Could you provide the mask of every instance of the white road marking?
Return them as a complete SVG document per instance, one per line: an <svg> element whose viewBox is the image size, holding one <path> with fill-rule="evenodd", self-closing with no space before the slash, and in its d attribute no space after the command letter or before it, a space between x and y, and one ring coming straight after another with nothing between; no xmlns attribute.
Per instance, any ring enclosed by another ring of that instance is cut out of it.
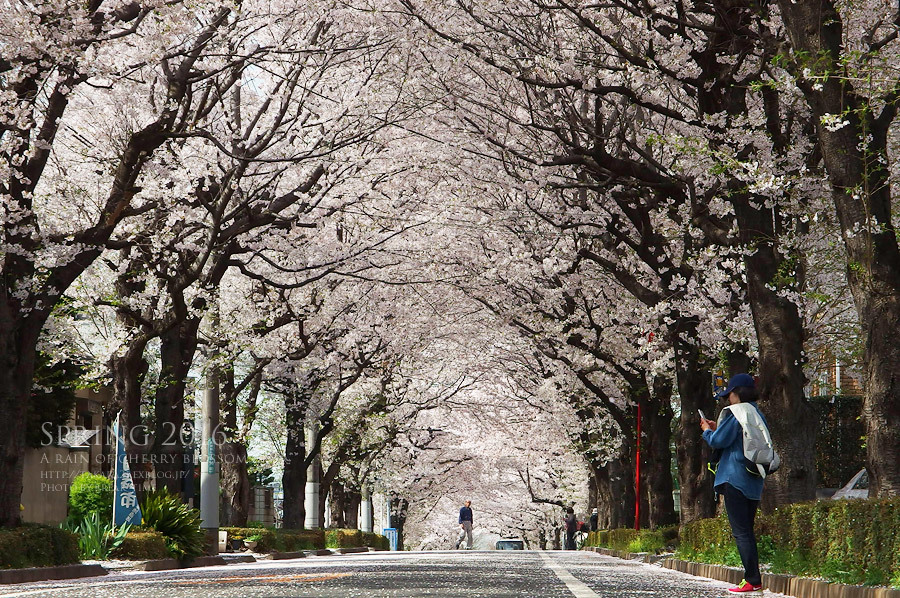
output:
<svg viewBox="0 0 900 598"><path fill-rule="evenodd" d="M557 562L548 556L545 552L540 552L541 556L545 562L546 566L554 572L560 580L564 583L575 598L602 598L596 593L585 584L576 578Z"/></svg>

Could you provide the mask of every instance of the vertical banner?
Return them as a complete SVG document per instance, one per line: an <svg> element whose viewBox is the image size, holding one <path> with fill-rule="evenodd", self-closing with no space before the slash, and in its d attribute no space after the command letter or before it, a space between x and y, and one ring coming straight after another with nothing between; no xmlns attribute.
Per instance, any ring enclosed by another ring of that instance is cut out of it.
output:
<svg viewBox="0 0 900 598"><path fill-rule="evenodd" d="M125 449L124 432L120 424L121 411L117 416L114 424L115 448L114 490L113 509L113 526L120 526L124 524L138 525L142 524L142 516Z"/></svg>

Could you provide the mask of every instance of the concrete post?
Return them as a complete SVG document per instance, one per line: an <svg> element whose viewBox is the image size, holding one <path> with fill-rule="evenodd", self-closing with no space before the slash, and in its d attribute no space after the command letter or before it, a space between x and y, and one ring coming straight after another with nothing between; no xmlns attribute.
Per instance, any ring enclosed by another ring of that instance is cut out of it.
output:
<svg viewBox="0 0 900 598"><path fill-rule="evenodd" d="M219 502L219 468L217 456L218 449L216 436L219 426L219 387L218 372L215 367L210 367L206 377L206 388L203 393L202 410L202 424L200 478L200 508L201 526L206 532L208 548L211 549L211 554L218 554Z"/></svg>
<svg viewBox="0 0 900 598"><path fill-rule="evenodd" d="M319 503L320 481L320 460L317 456L312 462L307 473L307 480L305 488L305 514L304 527L307 529L317 529L319 526ZM317 431L313 428L307 428L306 433L306 446L311 447L315 446L316 435Z"/></svg>
<svg viewBox="0 0 900 598"><path fill-rule="evenodd" d="M359 530L370 533L374 531L373 503L370 491L364 487L361 491L362 499L360 505Z"/></svg>

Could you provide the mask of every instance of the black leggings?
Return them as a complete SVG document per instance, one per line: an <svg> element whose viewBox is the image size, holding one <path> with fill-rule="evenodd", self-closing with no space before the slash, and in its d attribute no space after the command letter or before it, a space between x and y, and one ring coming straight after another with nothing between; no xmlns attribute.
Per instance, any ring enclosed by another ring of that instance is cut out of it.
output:
<svg viewBox="0 0 900 598"><path fill-rule="evenodd" d="M761 578L757 543L754 531L755 517L760 501L748 499L743 493L725 482L718 489L725 499L725 506L732 532L735 539L744 569L744 579L752 585L761 585Z"/></svg>

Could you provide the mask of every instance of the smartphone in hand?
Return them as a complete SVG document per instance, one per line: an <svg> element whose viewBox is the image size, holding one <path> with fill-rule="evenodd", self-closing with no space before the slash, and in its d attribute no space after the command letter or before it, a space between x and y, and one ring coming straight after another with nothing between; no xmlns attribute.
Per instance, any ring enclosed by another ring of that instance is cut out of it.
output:
<svg viewBox="0 0 900 598"><path fill-rule="evenodd" d="M705 420L707 419L705 416L705 415L702 410L698 409L698 412L701 418L701 419Z"/></svg>

